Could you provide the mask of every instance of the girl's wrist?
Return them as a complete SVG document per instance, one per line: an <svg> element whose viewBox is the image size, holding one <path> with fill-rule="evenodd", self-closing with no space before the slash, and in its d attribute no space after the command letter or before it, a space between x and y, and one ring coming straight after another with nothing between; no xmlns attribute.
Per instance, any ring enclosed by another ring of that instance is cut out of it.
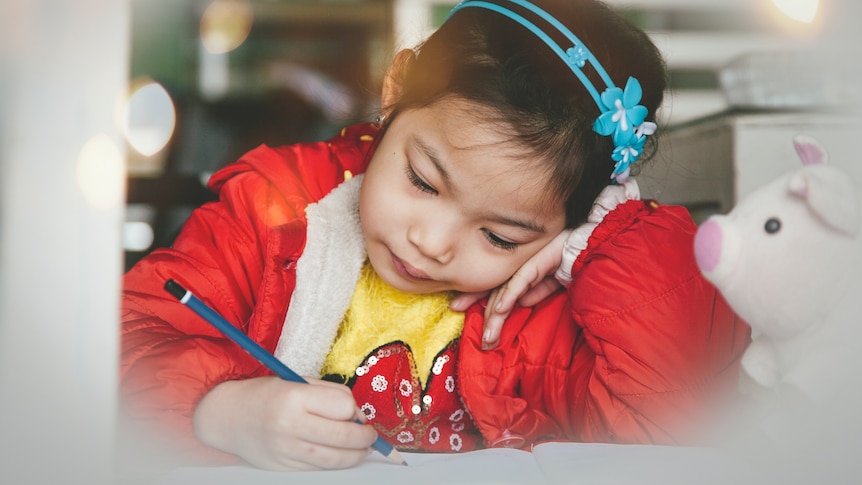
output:
<svg viewBox="0 0 862 485"><path fill-rule="evenodd" d="M640 200L639 187L634 179L629 178L625 183L606 186L595 201L585 223L572 230L564 244L561 263L554 276L562 286L568 287L572 280L571 270L576 260L587 248L590 237L597 226L601 223L605 216L619 205L629 200Z"/></svg>
<svg viewBox="0 0 862 485"><path fill-rule="evenodd" d="M235 433L236 425L236 415L233 410L241 408L236 401L246 394L245 388L254 380L228 381L219 384L207 393L199 402L194 412L193 421L195 435L205 445L228 453L237 454L233 447L238 441Z"/></svg>
<svg viewBox="0 0 862 485"><path fill-rule="evenodd" d="M563 247L562 256L560 265L554 275L557 281L564 287L568 287L572 280L571 271L575 261L582 251L586 250L589 238L598 223L588 222L579 226L570 233Z"/></svg>

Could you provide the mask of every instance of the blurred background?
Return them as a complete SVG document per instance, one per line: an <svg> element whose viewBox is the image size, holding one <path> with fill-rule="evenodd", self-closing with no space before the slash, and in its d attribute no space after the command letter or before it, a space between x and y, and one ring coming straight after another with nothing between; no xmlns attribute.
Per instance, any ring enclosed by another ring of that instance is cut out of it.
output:
<svg viewBox="0 0 862 485"><path fill-rule="evenodd" d="M117 307L121 274L149 251L169 244L191 209L214 197L204 187L210 174L261 143L274 145L327 138L346 124L374 119L382 74L397 49L415 45L442 22L455 0L27 0L0 3L0 477L48 478L58 474L88 478L81 483L101 483L110 451L116 369ZM645 195L689 207L696 220L727 210L753 187L798 164L790 141L793 134L812 134L824 143L835 161L860 175L854 145L859 128L859 2L850 0L613 0L607 2L647 31L667 57L671 85L661 114L660 154L638 179ZM54 467L39 466L44 456L58 457Z"/></svg>
<svg viewBox="0 0 862 485"><path fill-rule="evenodd" d="M192 208L212 196L203 187L208 175L260 143L279 144L326 138L347 124L374 118L381 77L395 50L417 44L442 22L455 0L132 0L131 5L131 43L130 78L135 89L127 123L130 146L127 225L124 234L125 264L127 268L152 248L168 244ZM814 52L822 43L835 41L856 2L830 0L612 0L608 3L646 30L663 51L669 66L670 90L660 118L666 132L722 113L836 110L856 95L845 70L855 68L834 52ZM736 196L731 174L714 170L714 164L733 171L732 154L722 154L723 160L703 160L704 146L697 144L688 152L677 154L668 146L662 150L663 163L644 176L644 189L666 203L686 203L699 219L728 208ZM700 141L704 128L688 136ZM735 140L722 140L730 148Z"/></svg>

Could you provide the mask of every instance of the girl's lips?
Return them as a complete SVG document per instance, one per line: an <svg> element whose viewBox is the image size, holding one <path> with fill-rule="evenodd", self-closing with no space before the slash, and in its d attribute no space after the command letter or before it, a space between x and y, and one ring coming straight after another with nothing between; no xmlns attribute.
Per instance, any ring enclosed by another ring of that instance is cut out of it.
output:
<svg viewBox="0 0 862 485"><path fill-rule="evenodd" d="M430 280L431 278L423 272L411 266L407 263L403 261L393 254L392 257L393 264L397 272L403 277L407 279L421 281Z"/></svg>

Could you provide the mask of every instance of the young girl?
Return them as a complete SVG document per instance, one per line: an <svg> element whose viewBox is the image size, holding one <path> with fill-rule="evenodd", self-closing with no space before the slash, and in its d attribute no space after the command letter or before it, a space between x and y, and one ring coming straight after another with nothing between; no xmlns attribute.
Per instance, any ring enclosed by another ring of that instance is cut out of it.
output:
<svg viewBox="0 0 862 485"><path fill-rule="evenodd" d="M697 270L692 251L695 226L684 209L641 200L628 168L653 144L654 118L666 85L661 57L646 35L594 0L462 1L438 30L418 48L399 52L385 79L379 122L350 127L326 142L254 150L213 176L209 185L221 198L196 210L171 248L154 251L129 271L124 280L121 385L123 410L134 426L146 430L157 452L189 462L223 463L240 459L264 469L345 468L360 462L379 433L399 449L452 452L491 446L525 447L542 440L678 443L692 440L717 393L735 383L738 360L749 334ZM282 381L162 289L167 279L175 279L300 374L309 376L312 386Z"/></svg>

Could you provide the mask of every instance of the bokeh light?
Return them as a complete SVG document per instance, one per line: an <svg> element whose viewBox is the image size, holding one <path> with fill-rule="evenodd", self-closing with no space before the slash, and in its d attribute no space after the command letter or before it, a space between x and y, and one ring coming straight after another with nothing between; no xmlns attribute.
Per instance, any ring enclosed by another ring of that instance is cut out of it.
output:
<svg viewBox="0 0 862 485"><path fill-rule="evenodd" d="M246 39L250 33L253 21L253 8L247 0L215 0L204 10L200 23L200 33L201 41L206 50L214 54L221 54L229 52L240 46Z"/></svg>
<svg viewBox="0 0 862 485"><path fill-rule="evenodd" d="M812 23L817 15L819 4L819 0L772 0L772 3L786 16L796 21L804 23Z"/></svg>
<svg viewBox="0 0 862 485"><path fill-rule="evenodd" d="M141 80L133 84L130 96L125 106L123 124L123 131L129 143L136 151L145 156L153 156L164 148L173 135L176 123L176 114L173 102L169 94L161 84L148 80Z"/></svg>
<svg viewBox="0 0 862 485"><path fill-rule="evenodd" d="M90 139L81 150L78 156L76 164L76 174L79 187L84 197L94 208L106 210L121 207L124 202L125 192L125 169L123 155L113 140L105 134L99 134Z"/></svg>
<svg viewBox="0 0 862 485"><path fill-rule="evenodd" d="M127 251L144 251L150 248L154 241L154 232L153 228L149 223L140 221L131 221L123 223L123 248Z"/></svg>

